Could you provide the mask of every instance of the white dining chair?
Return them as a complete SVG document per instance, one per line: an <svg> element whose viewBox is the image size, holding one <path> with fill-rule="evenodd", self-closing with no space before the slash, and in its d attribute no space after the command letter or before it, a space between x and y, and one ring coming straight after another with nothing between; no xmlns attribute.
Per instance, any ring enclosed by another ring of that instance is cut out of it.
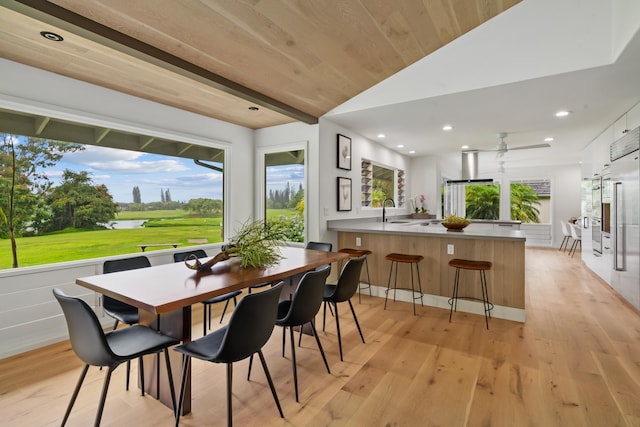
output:
<svg viewBox="0 0 640 427"><path fill-rule="evenodd" d="M571 234L571 238L574 240L572 244L570 249L569 254L572 258L575 253L578 246L582 249L581 244L581 229L577 226L574 224L568 224L570 229Z"/></svg>

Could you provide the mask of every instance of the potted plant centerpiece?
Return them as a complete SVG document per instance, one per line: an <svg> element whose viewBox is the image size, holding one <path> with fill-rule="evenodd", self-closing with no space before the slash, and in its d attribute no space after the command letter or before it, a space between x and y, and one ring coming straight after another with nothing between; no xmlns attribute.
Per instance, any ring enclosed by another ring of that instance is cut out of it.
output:
<svg viewBox="0 0 640 427"><path fill-rule="evenodd" d="M284 243L281 234L269 223L263 220L257 220L243 225L241 229L231 240L229 244L222 247L222 251L208 261L203 263L199 261L197 257L193 256L188 257L185 261L186 266L191 269L201 271L209 271L216 263L230 259L232 257L237 257L241 259L241 267L258 268L262 268L277 263L282 257L279 249Z"/></svg>

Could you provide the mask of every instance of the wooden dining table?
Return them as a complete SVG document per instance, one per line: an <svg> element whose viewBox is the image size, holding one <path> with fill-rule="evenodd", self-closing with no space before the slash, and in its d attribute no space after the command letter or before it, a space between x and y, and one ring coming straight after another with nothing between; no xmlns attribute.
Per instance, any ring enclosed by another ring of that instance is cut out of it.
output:
<svg viewBox="0 0 640 427"><path fill-rule="evenodd" d="M346 259L348 255L336 252L329 252L284 246L280 250L282 257L278 263L264 268L242 268L240 258L234 258L215 264L210 271L198 272L190 269L183 263L166 264L140 269L84 277L76 279L77 284L139 308L140 322L180 340L184 343L191 341L191 306L204 300L266 282L275 282L300 275L317 267ZM149 356L145 361L145 391L171 408L171 401L166 372L155 356ZM180 384L180 376L181 356L176 352L171 352L174 384ZM191 412L191 380L189 372L184 401L183 414Z"/></svg>

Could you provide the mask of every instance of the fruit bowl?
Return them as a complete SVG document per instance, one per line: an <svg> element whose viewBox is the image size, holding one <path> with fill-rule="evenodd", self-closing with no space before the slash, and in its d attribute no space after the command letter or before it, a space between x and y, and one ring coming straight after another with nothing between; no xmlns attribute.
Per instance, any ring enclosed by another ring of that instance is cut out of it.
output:
<svg viewBox="0 0 640 427"><path fill-rule="evenodd" d="M468 220L467 222L460 222L452 223L442 222L442 225L447 228L448 231L463 231L463 229L469 225L469 224Z"/></svg>

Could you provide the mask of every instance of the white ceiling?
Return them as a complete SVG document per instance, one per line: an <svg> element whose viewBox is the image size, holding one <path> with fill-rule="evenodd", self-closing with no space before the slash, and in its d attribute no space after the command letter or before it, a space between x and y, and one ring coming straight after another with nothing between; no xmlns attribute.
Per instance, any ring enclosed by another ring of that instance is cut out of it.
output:
<svg viewBox="0 0 640 427"><path fill-rule="evenodd" d="M640 100L640 2L629 0L602 1L598 0L525 0L418 62L330 111L325 117L372 140L378 141L404 154L415 156L434 155L459 163L461 146L467 145L472 149L494 149L498 142L497 133L508 132L506 142L510 148L543 143L546 137L554 137L551 148L509 151L504 158L506 168L552 165L577 164L585 147L604 130ZM499 169L495 153L480 153L480 173ZM553 114L562 108L571 111L570 117L558 119ZM455 128L447 133L440 128L448 123ZM382 140L376 136L383 132L387 137Z"/></svg>

